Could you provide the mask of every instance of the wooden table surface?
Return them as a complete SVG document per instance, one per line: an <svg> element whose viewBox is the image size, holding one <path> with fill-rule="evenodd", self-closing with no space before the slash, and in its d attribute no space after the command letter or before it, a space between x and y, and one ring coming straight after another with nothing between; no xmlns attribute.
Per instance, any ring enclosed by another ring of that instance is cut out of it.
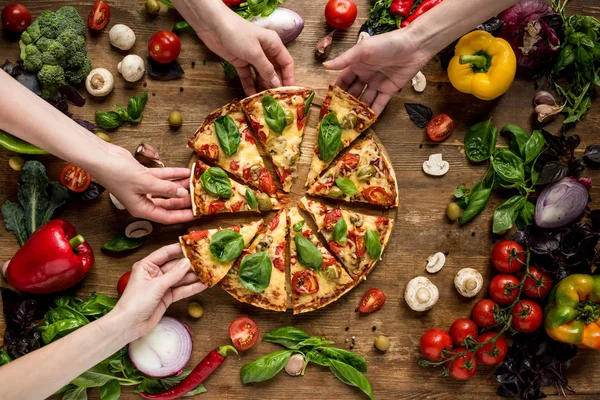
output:
<svg viewBox="0 0 600 400"><path fill-rule="evenodd" d="M381 261L366 281L335 303L323 309L302 316L265 311L238 302L218 288L209 289L191 299L202 303L206 314L196 321L187 315L188 299L172 305L166 313L189 325L193 333L194 352L189 365L194 366L210 350L229 341L226 327L235 317L247 315L256 321L262 333L281 326L294 325L313 335L324 335L346 348L345 339L356 338L354 351L366 357L369 368L367 374L377 399L474 399L493 398L497 388L491 367L480 368L475 378L466 383L439 376L440 370L427 370L418 366L418 342L422 333L433 326L447 329L456 318L469 316L471 307L486 291L473 300L461 299L453 287L453 277L460 268L469 267L478 269L488 281L492 271L488 258L492 247L491 220L493 208L504 200L494 194L484 214L463 228L449 224L444 211L454 188L460 184L472 185L484 174L485 167L468 164L461 144L469 126L491 116L498 127L511 122L531 130L532 111L531 100L536 90L534 82L517 80L506 95L496 101L484 102L455 91L436 61L432 61L424 70L428 83L425 93L416 93L409 87L394 97L374 128L390 154L398 179L400 199L393 235ZM112 143L133 151L141 141L155 145L167 166L186 166L191 154L185 143L210 111L243 94L239 83L226 83L219 59L194 37L183 34L180 61L186 73L180 81L160 82L147 79L134 84L126 84L115 70L124 53L110 46L106 29L98 35L87 35L88 50L94 67L107 67L116 77L115 90L104 100L89 98L85 108L71 108L76 117L93 121L94 110L109 110L113 104L125 105L129 97L147 91L151 94L141 123L137 126L126 125L110 135ZM88 204L72 202L60 216L73 223L92 245L97 263L78 290L83 297L95 291L116 297L116 281L133 263L161 246L175 242L180 234L194 228L209 228L236 223L249 218L232 216L206 218L187 224L154 227L155 231L141 249L124 257L109 257L100 251L100 246L134 219L125 212L117 212L105 194L98 200ZM239 379L239 369L244 364L280 347L262 342L243 355L241 360L231 359L206 382L207 393L200 397L206 399L335 399L363 398L359 391L340 382L326 369L310 365L304 377L293 378L284 373L265 383L243 386ZM328 32L323 15L325 0L305 1L287 0L285 4L305 18L305 31L288 47L295 60L297 83L314 88L321 99L328 84L334 82L337 74L325 70L313 53L314 44ZM137 35L136 46L129 52L147 57L146 42L158 29L171 29L178 14L163 8L157 17L146 16L142 0L109 1L112 11L110 26L122 22L131 27ZM428 275L424 270L427 256L439 251L448 251L447 264L438 274L428 276L440 288L440 301L434 309L424 314L413 313L405 304L403 295L406 282L416 275ZM450 115L457 123L452 138L441 144L428 143L425 133L411 123L404 109L404 102L418 102ZM590 371L600 360L600 353L581 351L566 374L580 398L600 396L600 380L590 378ZM351 47L367 14L369 0L358 0L358 21L347 31L336 34L331 58ZM0 150L0 202L16 198L16 182L21 175L8 167L9 152ZM386 306L375 314L360 316L355 309L362 294L370 287L379 287L387 296ZM581 148L600 140L600 116L597 101L591 112L576 128L582 139ZM46 10L69 4L74 6L86 18L92 1L25 1L34 17ZM430 154L440 152L451 165L449 173L440 179L426 176L420 167ZM14 235L0 227L0 260L8 260L18 248ZM600 16L597 0L574 0L569 11ZM18 42L0 40L0 58L15 61L18 56ZM56 179L63 162L51 156L38 157L48 167L50 179ZM388 335L392 348L385 354L377 353L372 344L378 334ZM181 111L184 122L180 130L171 131L166 120L172 110ZM596 185L592 192L593 206L599 207L600 191ZM561 126L557 121L548 129L556 134ZM317 113L313 110L309 124L316 125ZM595 181L600 180L600 174L589 171ZM139 398L127 391L122 398ZM555 394L555 388L547 388L547 394ZM0 315L0 333L5 322ZM9 2L2 0L0 8Z"/></svg>

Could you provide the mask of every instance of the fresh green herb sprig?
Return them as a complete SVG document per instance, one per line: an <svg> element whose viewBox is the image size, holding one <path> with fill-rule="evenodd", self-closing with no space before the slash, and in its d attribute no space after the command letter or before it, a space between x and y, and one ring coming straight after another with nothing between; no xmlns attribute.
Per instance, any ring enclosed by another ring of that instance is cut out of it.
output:
<svg viewBox="0 0 600 400"><path fill-rule="evenodd" d="M244 19L251 20L257 16L266 17L272 14L278 6L284 3L284 0L249 0L238 5L230 8Z"/></svg>
<svg viewBox="0 0 600 400"><path fill-rule="evenodd" d="M130 238L125 235L125 233L119 233L103 245L101 249L110 253L117 253L130 251L138 248L142 246L145 242L145 237L137 238Z"/></svg>
<svg viewBox="0 0 600 400"><path fill-rule="evenodd" d="M145 92L140 95L131 97L128 103L127 109L114 104L114 108L118 111L108 111L104 112L96 111L95 116L95 120L98 127L107 130L114 130L122 126L125 122L136 123L136 124L140 122L142 118L144 109L148 99L148 94Z"/></svg>

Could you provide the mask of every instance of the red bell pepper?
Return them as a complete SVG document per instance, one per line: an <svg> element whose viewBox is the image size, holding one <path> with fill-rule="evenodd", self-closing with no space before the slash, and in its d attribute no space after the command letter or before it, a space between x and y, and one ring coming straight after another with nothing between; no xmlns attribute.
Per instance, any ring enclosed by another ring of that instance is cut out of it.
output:
<svg viewBox="0 0 600 400"><path fill-rule="evenodd" d="M440 4L444 0L425 0L420 6L416 8L414 12L406 19L401 23L401 27L405 27L411 23L425 13L434 7Z"/></svg>
<svg viewBox="0 0 600 400"><path fill-rule="evenodd" d="M393 1L390 7L390 13L394 15L398 15L404 17L408 17L413 6L415 0L393 0Z"/></svg>
<svg viewBox="0 0 600 400"><path fill-rule="evenodd" d="M91 248L81 235L77 235L74 226L65 220L55 219L40 227L19 250L13 257L8 265L6 272L6 277L9 284L22 291L34 294L44 294L58 292L73 286L85 277L94 263L94 256Z"/></svg>

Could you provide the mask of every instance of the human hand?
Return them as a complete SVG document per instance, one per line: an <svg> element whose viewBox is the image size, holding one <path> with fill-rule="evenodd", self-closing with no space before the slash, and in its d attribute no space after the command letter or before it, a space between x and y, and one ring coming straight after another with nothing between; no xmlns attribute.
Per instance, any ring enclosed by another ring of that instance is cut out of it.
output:
<svg viewBox="0 0 600 400"><path fill-rule="evenodd" d="M154 328L170 305L175 302L201 292L206 288L190 268L190 261L186 258L181 259L175 258L182 254L179 242L161 248L134 264L131 275L125 290L114 309L113 312L122 316L123 320L128 321L128 340L132 341L148 333Z"/></svg>

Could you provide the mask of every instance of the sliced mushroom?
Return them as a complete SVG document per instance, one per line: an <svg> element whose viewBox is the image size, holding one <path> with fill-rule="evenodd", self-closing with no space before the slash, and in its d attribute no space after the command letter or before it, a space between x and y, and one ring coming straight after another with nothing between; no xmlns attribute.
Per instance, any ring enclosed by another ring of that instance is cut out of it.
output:
<svg viewBox="0 0 600 400"><path fill-rule="evenodd" d="M165 167L164 163L161 161L158 153L155 148L150 145L145 143L141 143L136 149L134 155L135 159L143 165L149 167Z"/></svg>
<svg viewBox="0 0 600 400"><path fill-rule="evenodd" d="M114 206L119 210L124 210L126 209L124 205L111 193L109 193L109 197Z"/></svg>
<svg viewBox="0 0 600 400"><path fill-rule="evenodd" d="M423 163L423 169L426 174L433 176L443 176L448 172L449 168L449 162L442 160L442 154L438 153L439 154L434 154L430 155L428 160Z"/></svg>
<svg viewBox="0 0 600 400"><path fill-rule="evenodd" d="M436 273L440 271L445 264L446 259L444 253L440 252L438 252L428 257L426 268L427 272L432 273Z"/></svg>
<svg viewBox="0 0 600 400"><path fill-rule="evenodd" d="M454 279L454 284L458 292L463 296L469 298L476 296L479 293L483 286L483 278L481 274L476 270L472 268L464 268L459 270Z"/></svg>
<svg viewBox="0 0 600 400"><path fill-rule="evenodd" d="M291 376L296 376L301 375L304 369L305 364L305 360L303 354L293 354L289 359L285 366L285 371Z"/></svg>
<svg viewBox="0 0 600 400"><path fill-rule="evenodd" d="M416 92L423 92L426 88L426 79L424 75L419 71L412 79L411 81L413 88Z"/></svg>
<svg viewBox="0 0 600 400"><path fill-rule="evenodd" d="M409 281L405 290L405 301L412 310L422 312L431 309L437 302L439 298L439 290L429 279L423 276L418 276Z"/></svg>
<svg viewBox="0 0 600 400"><path fill-rule="evenodd" d="M125 230L125 234L128 238L132 238L134 239L144 237L152 233L153 228L151 222L144 220L139 220L141 221L136 221L128 225Z"/></svg>

